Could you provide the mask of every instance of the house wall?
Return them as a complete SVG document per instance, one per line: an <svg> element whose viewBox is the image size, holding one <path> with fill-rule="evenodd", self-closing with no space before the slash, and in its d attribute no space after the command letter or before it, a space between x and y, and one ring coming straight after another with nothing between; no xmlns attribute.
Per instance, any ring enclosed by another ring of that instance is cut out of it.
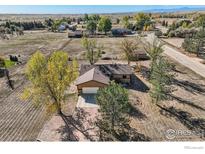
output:
<svg viewBox="0 0 205 154"><path fill-rule="evenodd" d="M97 87L102 88L107 86L108 85L95 81L90 81L88 82L87 82L77 85L78 92L81 92L83 87Z"/></svg>

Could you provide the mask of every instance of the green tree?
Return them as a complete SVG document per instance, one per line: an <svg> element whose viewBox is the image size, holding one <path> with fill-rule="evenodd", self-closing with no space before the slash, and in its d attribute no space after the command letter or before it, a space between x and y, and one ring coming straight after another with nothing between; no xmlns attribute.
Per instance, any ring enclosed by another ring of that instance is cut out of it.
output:
<svg viewBox="0 0 205 154"><path fill-rule="evenodd" d="M0 57L0 68L6 67L5 66L5 62L4 58Z"/></svg>
<svg viewBox="0 0 205 154"><path fill-rule="evenodd" d="M165 26L166 25L166 21L164 19L162 22L162 26Z"/></svg>
<svg viewBox="0 0 205 154"><path fill-rule="evenodd" d="M74 60L70 65L68 62L68 57L67 53L60 51L54 52L47 60L46 57L39 51L34 54L28 62L26 68L26 74L28 78L31 83L31 86L25 89L23 95L21 96L25 99L29 98L33 98L34 104L38 105L46 103L48 106L54 110L57 110L59 114L62 114L61 108L61 104L62 104L65 98L65 92L73 81L77 78L78 73L77 62Z"/></svg>
<svg viewBox="0 0 205 154"><path fill-rule="evenodd" d="M92 34L94 34L96 30L97 26L97 23L93 20L91 20L87 22L87 24L86 29Z"/></svg>
<svg viewBox="0 0 205 154"><path fill-rule="evenodd" d="M126 39L124 39L121 43L121 50L123 51L128 62L129 65L130 63L130 62L133 58L134 57L136 52L138 51L136 51L139 47L139 43L138 45L137 41L130 40Z"/></svg>
<svg viewBox="0 0 205 154"><path fill-rule="evenodd" d="M145 51L147 52L150 57L151 61L151 67L150 72L152 73L154 68L153 68L156 62L158 57L163 53L163 49L162 48L163 44L161 43L156 39L151 43L145 43L144 46Z"/></svg>
<svg viewBox="0 0 205 154"><path fill-rule="evenodd" d="M52 27L52 26L54 22L50 17L49 19L45 19L45 25L48 27Z"/></svg>
<svg viewBox="0 0 205 154"><path fill-rule="evenodd" d="M129 16L124 16L122 20L123 26L125 28L129 28L130 23L129 22Z"/></svg>
<svg viewBox="0 0 205 154"><path fill-rule="evenodd" d="M2 57L0 57L0 68L4 68L5 70L4 72L3 70L3 75L7 75L6 76L8 82L7 82L10 88L13 90L14 88L12 81L10 78L9 71L7 67L7 65L5 59Z"/></svg>
<svg viewBox="0 0 205 154"><path fill-rule="evenodd" d="M162 31L161 30L157 30L156 32L155 30L155 36L159 37L158 38L163 35Z"/></svg>
<svg viewBox="0 0 205 154"><path fill-rule="evenodd" d="M89 20L94 20L92 21L98 22L100 20L100 16L96 14L92 14L94 15L90 15Z"/></svg>
<svg viewBox="0 0 205 154"><path fill-rule="evenodd" d="M144 27L146 26L146 27L151 25L151 20L149 16L149 15L142 13L138 13L138 14L134 16L135 21L136 19L136 25L135 23L136 29L137 30L143 30Z"/></svg>
<svg viewBox="0 0 205 154"><path fill-rule="evenodd" d="M115 137L124 127L124 126L128 124L129 120L128 114L130 108L128 100L128 91L124 88L122 87L118 84L113 81L112 81L110 85L107 87L98 90L96 97L97 104L100 106L99 113L100 111L101 118L97 120L97 126L99 127L100 131L100 140L102 140L107 137L110 138Z"/></svg>
<svg viewBox="0 0 205 154"><path fill-rule="evenodd" d="M199 26L200 28L200 26L205 28L205 15L200 15L197 19L196 23L198 27Z"/></svg>
<svg viewBox="0 0 205 154"><path fill-rule="evenodd" d="M89 19L89 18L88 14L84 14L84 18L83 18L86 23Z"/></svg>
<svg viewBox="0 0 205 154"><path fill-rule="evenodd" d="M149 43L145 45L145 49L149 55L151 59L150 68L150 77L149 77L151 84L152 82L152 87L150 93L151 98L152 96L153 102L157 103L168 98L169 95L168 94L172 92L172 87L170 86L172 79L174 75L171 71L172 71L173 65L172 65L162 56L163 50L162 48L163 44L162 44L156 39L152 42L154 43Z"/></svg>
<svg viewBox="0 0 205 154"><path fill-rule="evenodd" d="M110 19L110 18L103 16L99 21L98 26L98 30L101 31L105 32L105 34L109 31L110 31L112 27L112 23Z"/></svg>
<svg viewBox="0 0 205 154"><path fill-rule="evenodd" d="M171 82L173 77L173 73L171 73L172 69L173 66L166 60L163 56L159 55L154 63L151 64L154 66L151 66L153 69L151 73L150 83L151 81L152 85L152 86L150 94L154 102L157 103L170 97L169 96L169 95L172 91Z"/></svg>
<svg viewBox="0 0 205 154"><path fill-rule="evenodd" d="M56 32L61 24L63 22L60 20L55 20L52 25L51 28L52 32Z"/></svg>
<svg viewBox="0 0 205 154"><path fill-rule="evenodd" d="M205 29L203 28L201 29L192 37L190 36L185 38L183 43L182 46L185 50L186 51L193 53L196 53L199 58L200 53L203 53L204 52L205 40Z"/></svg>
<svg viewBox="0 0 205 154"><path fill-rule="evenodd" d="M86 57L89 61L91 65L92 65L97 62L99 58L100 58L102 53L103 47L102 45L98 45L96 41L97 40L91 39L89 39L85 37L83 37L81 42L83 46L86 50Z"/></svg>
<svg viewBox="0 0 205 154"><path fill-rule="evenodd" d="M120 23L120 19L118 18L116 18L116 24L119 24Z"/></svg>

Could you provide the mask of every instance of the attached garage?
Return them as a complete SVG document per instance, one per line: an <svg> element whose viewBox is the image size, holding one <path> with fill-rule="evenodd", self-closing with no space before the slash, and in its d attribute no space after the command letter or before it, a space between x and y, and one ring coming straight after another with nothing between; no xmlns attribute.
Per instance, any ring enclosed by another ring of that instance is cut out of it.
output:
<svg viewBox="0 0 205 154"><path fill-rule="evenodd" d="M99 88L107 87L105 86L109 85L109 83L110 81L108 77L104 75L98 70L94 68L90 70L82 75L78 78L76 83L78 91L78 93L89 94L96 94Z"/></svg>
<svg viewBox="0 0 205 154"><path fill-rule="evenodd" d="M85 87L83 88L82 89L82 93L87 94L96 94L99 88L100 87Z"/></svg>

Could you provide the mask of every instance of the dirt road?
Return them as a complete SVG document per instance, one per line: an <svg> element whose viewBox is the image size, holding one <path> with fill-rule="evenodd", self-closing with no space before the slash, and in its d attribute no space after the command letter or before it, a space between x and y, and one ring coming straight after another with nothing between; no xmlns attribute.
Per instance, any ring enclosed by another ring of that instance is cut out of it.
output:
<svg viewBox="0 0 205 154"><path fill-rule="evenodd" d="M176 51L178 50L171 47L172 46L165 45L163 46L164 52L164 54L170 57L186 67L190 69L196 73L202 76L203 77L205 77L205 65L197 61L190 57L187 57L189 56L183 54L179 51ZM145 39L149 42L151 42L156 38L153 33L151 34L149 34Z"/></svg>

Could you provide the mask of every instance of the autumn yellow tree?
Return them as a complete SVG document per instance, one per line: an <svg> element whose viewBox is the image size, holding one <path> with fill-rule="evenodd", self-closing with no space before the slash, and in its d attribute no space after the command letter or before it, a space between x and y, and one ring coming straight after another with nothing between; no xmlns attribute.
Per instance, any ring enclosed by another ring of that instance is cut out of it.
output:
<svg viewBox="0 0 205 154"><path fill-rule="evenodd" d="M77 78L78 74L78 64L75 58L69 65L68 60L68 54L62 51L57 51L52 54L48 59L39 51L38 51L31 57L32 58L28 61L26 69L26 74L28 78L32 85L25 89L23 96L24 99L29 98L31 97L35 103L37 105L45 103L51 108L57 110L59 114L62 114L61 108L61 104L62 104L65 98L65 92L69 87L72 82Z"/></svg>

